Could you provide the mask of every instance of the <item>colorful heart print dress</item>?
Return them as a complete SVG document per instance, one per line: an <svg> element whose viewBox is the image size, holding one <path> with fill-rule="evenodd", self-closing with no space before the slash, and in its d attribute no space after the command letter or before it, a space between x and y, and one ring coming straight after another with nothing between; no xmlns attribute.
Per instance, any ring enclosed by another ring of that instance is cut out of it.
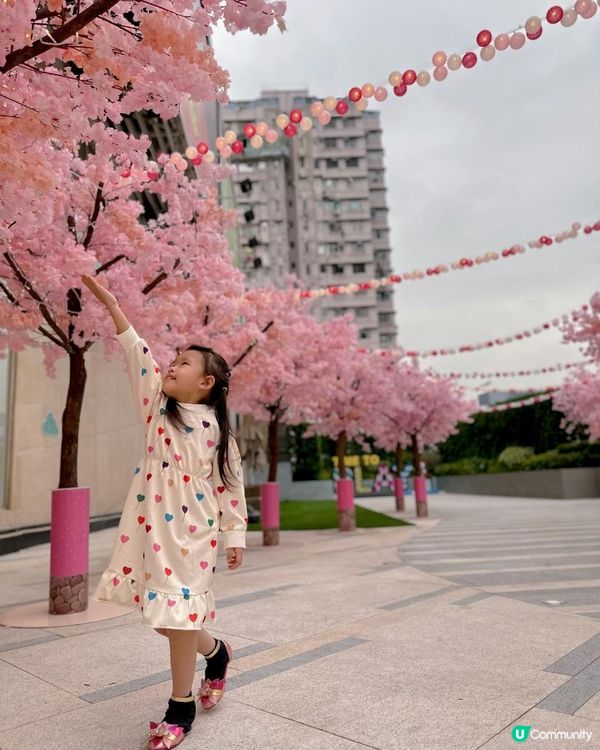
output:
<svg viewBox="0 0 600 750"><path fill-rule="evenodd" d="M138 464L125 502L109 564L102 574L92 598L139 608L143 624L155 627L182 629L200 629L204 624L216 621L213 581L217 558L218 532L222 532L225 547L246 547L247 511L243 482L242 462L236 441L230 435L228 483L231 489L225 487L217 464L217 448L220 432L214 409L208 405L178 403L186 426L185 432L176 429L165 413L167 397L162 390L163 379L146 342L131 327L116 337L126 354L130 384L143 422L145 434L145 451Z"/></svg>

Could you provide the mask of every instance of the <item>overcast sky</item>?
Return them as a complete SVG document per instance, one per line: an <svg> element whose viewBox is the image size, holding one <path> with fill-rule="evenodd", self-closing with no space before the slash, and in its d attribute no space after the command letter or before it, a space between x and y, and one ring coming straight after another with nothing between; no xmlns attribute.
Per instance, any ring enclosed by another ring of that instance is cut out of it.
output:
<svg viewBox="0 0 600 750"><path fill-rule="evenodd" d="M474 69L450 72L445 82L412 88L402 100L392 96L380 104L390 216L393 271L399 273L501 249L569 229L572 222L591 223L600 219L600 11L590 20L580 20L571 28L545 26L542 38L518 51L506 50L489 63L478 62ZM549 3L515 0L441 3L424 0L418 3L346 0L289 0L285 35L274 29L265 37L217 32L213 40L219 62L231 72L231 99L255 98L266 88L306 87L314 96L345 96L352 85L384 83L391 69L429 69L432 53L441 48L449 54L475 47L477 31L487 27L494 35L517 28L529 15L542 14ZM452 347L506 336L537 325L583 304L600 286L600 232L470 269L399 285L395 293L399 345L410 348ZM483 372L538 368L582 359L578 346L561 344L561 335L554 329L530 339L479 352L421 360L442 372ZM563 373L495 380L492 386L523 388L560 384ZM465 385L486 382L461 379Z"/></svg>

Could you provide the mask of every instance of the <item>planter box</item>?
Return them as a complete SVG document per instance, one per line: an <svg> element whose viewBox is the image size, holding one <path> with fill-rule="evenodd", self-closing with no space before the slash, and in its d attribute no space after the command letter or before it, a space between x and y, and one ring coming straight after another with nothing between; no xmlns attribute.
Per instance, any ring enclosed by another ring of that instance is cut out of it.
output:
<svg viewBox="0 0 600 750"><path fill-rule="evenodd" d="M600 498L600 467L570 468L507 472L490 474L462 475L442 476L437 478L439 489L448 492L466 494L493 495L567 499L582 498Z"/></svg>

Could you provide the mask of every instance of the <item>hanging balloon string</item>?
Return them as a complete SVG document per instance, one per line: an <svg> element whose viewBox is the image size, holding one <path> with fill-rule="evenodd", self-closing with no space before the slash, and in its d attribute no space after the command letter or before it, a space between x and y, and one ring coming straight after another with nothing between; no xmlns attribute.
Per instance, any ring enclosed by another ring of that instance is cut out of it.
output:
<svg viewBox="0 0 600 750"><path fill-rule="evenodd" d="M444 377L472 379L480 378L487 379L503 377L517 377L558 372L595 363L594 360L590 359L546 367L528 370L510 371L483 373L479 372L465 373L438 373Z"/></svg>
<svg viewBox="0 0 600 750"><path fill-rule="evenodd" d="M568 313L563 314L560 318L556 317L533 328L513 335L505 337L474 344L463 345L458 347L434 349L421 351L401 349L402 357L421 358L433 356L444 356L477 351L503 345L528 338L534 335L540 334L551 328L566 324L569 320L575 322L579 320L579 316L590 309L589 304L584 304ZM392 349L375 349L376 352L385 351L394 351L393 347Z"/></svg>
<svg viewBox="0 0 600 750"><path fill-rule="evenodd" d="M547 391L536 396L517 401L504 404L500 404L489 407L482 408L472 414L483 413L489 413L510 410L527 406L543 402L552 398L553 394L559 388L555 387L547 388Z"/></svg>
<svg viewBox="0 0 600 750"><path fill-rule="evenodd" d="M186 149L185 155L193 164L198 165L204 160L213 161L217 151L223 160L243 153L247 147L245 141L255 150L276 142L282 133L286 138L293 138L300 132L307 132L314 126L313 117L321 126L328 126L333 115L345 116L352 104L358 111L365 111L371 98L381 103L387 99L390 91L397 97L404 97L413 88L423 88L428 86L432 79L442 83L450 73L463 69L473 69L480 58L483 62L489 62L506 50L518 51L528 42L539 40L544 30L544 22L549 26L560 25L564 28L572 27L578 19L590 19L596 14L600 0L577 0L573 6L565 9L558 5L550 6L544 17L532 16L523 24L512 30L494 36L489 29L483 29L476 36L477 50L469 49L459 53L448 54L442 50L435 51L431 59L431 63L420 70L409 68L403 71L395 70L388 75L387 81L379 84L366 83L361 86L352 86L346 97L329 96L312 102L309 115L296 108L288 113L279 113L272 124L265 122L249 123L244 126L242 134L229 129L214 140L214 152L208 143L201 142Z"/></svg>
<svg viewBox="0 0 600 750"><path fill-rule="evenodd" d="M310 298L331 295L349 294L394 285L406 281L418 280L446 273L450 270L461 270L505 258L510 258L526 252L527 248L523 244L518 244L498 252L487 252L474 258L464 257L452 262L449 266L445 264L439 264L434 267L430 267L425 270L419 269L398 274L392 274L384 278L343 285L331 285L318 289L298 291L298 296L302 298ZM573 223L570 229L559 233L553 236L543 235L537 239L528 242L528 248L541 248L579 237L579 232L582 226L580 223ZM596 231L600 231L600 220L592 224L585 225L583 231L585 235L589 235Z"/></svg>

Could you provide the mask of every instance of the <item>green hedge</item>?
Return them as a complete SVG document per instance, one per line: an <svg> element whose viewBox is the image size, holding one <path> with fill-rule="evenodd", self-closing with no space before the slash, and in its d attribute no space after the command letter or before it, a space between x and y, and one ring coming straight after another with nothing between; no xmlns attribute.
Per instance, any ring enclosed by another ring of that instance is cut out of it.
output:
<svg viewBox="0 0 600 750"><path fill-rule="evenodd" d="M552 449L536 455L528 456L524 455L521 461L514 460L508 465L496 459L489 459L481 457L472 457L452 462L442 463L430 471L437 476L460 475L514 471L582 467L595 467L600 466L600 441L592 443L585 441L574 441L561 444ZM516 457L515 451L512 456Z"/></svg>

